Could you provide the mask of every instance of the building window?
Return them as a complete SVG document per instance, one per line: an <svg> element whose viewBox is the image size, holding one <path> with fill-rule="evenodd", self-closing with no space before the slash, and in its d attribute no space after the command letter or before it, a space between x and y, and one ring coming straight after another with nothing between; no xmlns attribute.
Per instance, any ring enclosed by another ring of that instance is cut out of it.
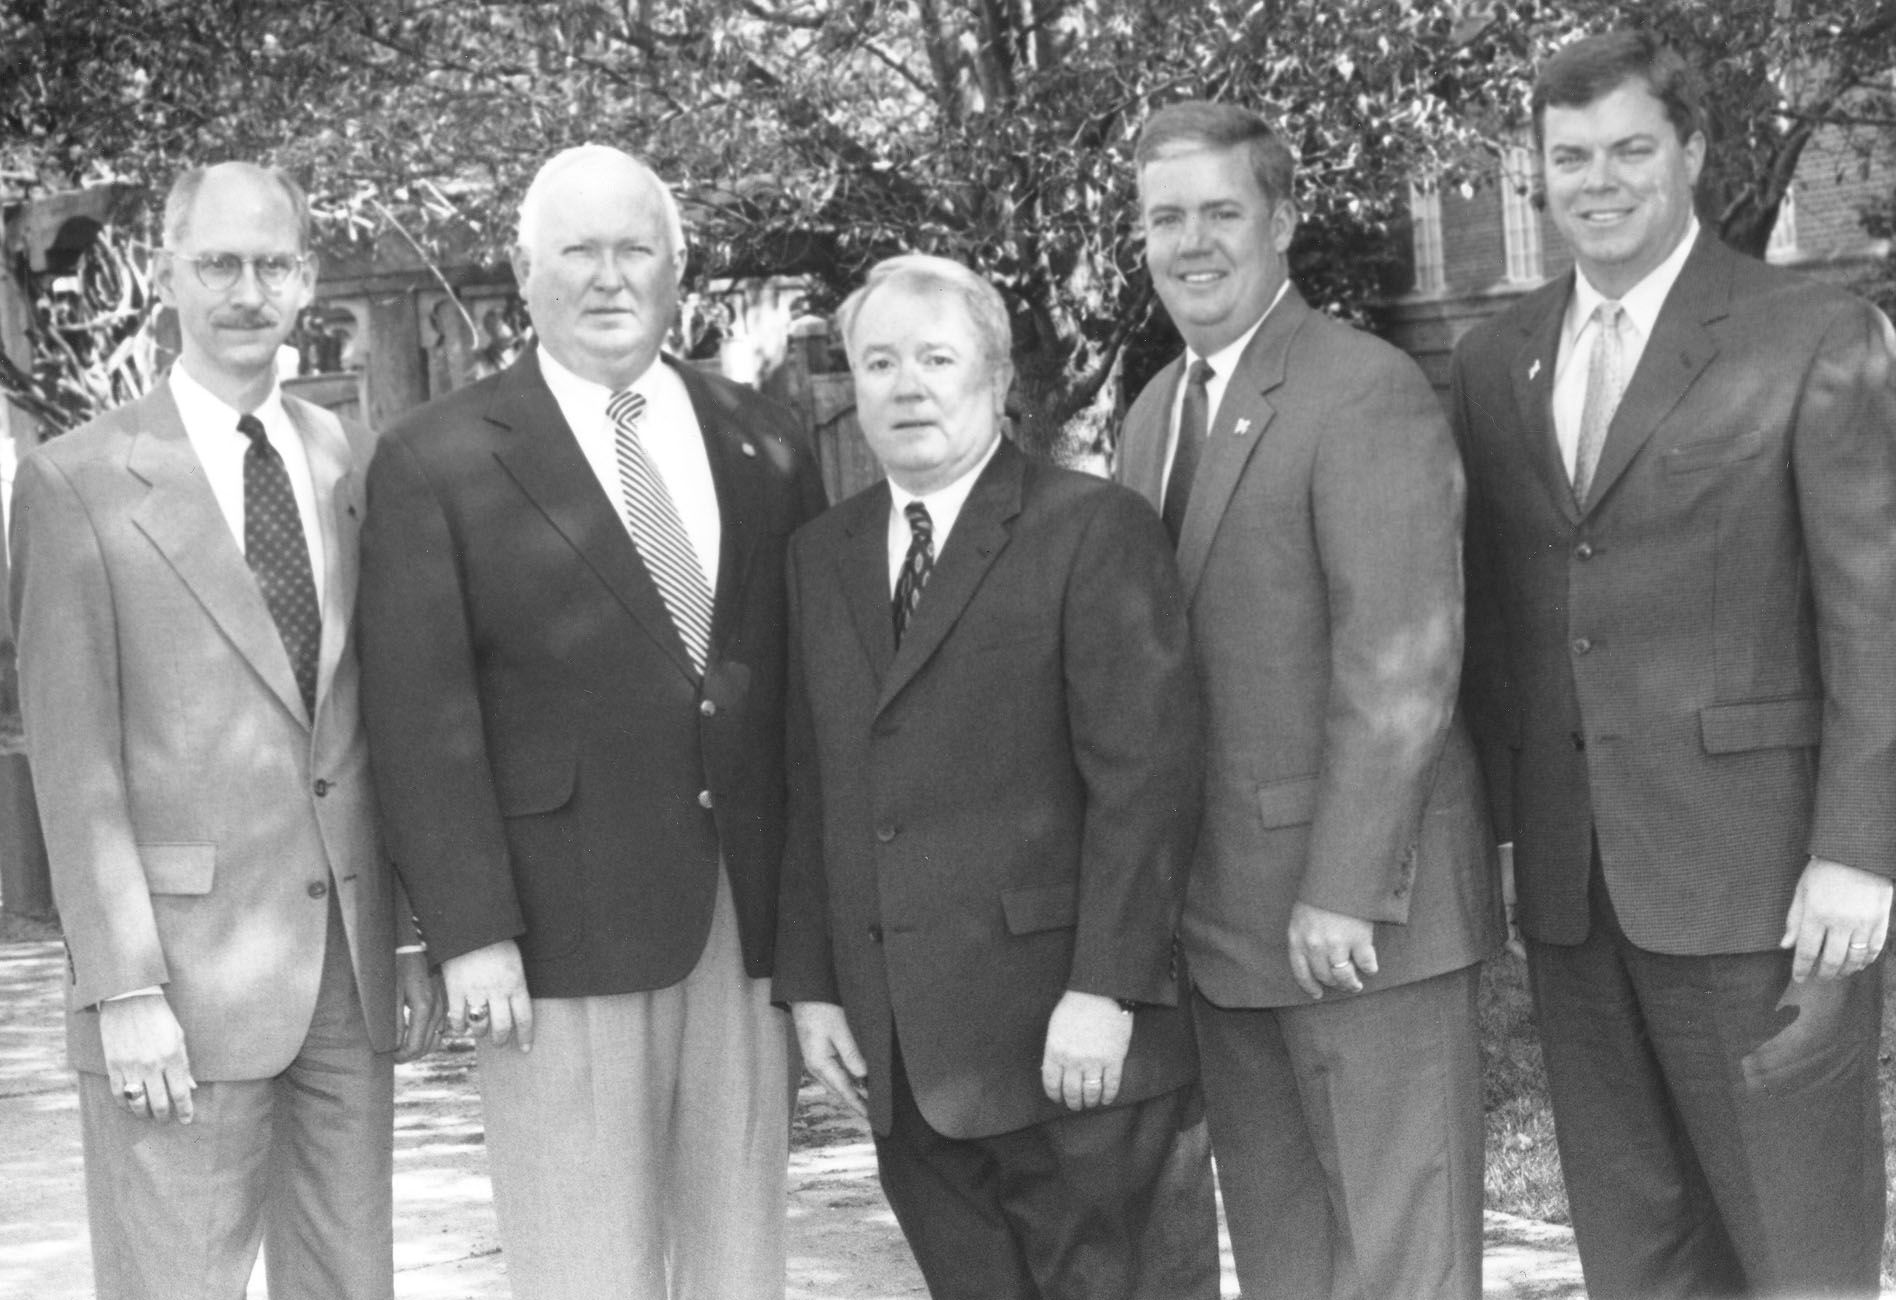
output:
<svg viewBox="0 0 1896 1300"><path fill-rule="evenodd" d="M1537 283L1545 276L1543 271L1540 212L1534 201L1535 155L1527 146L1516 145L1506 149L1502 156L1501 183L1507 280L1514 283Z"/></svg>
<svg viewBox="0 0 1896 1300"><path fill-rule="evenodd" d="M1415 280L1414 291L1419 294L1439 294L1446 288L1446 282L1442 232L1442 218L1439 188L1434 182L1421 185L1411 183L1409 190L1409 206L1412 223Z"/></svg>
<svg viewBox="0 0 1896 1300"><path fill-rule="evenodd" d="M1793 259L1797 253L1796 187L1793 183L1784 193L1766 251L1767 259L1775 261Z"/></svg>

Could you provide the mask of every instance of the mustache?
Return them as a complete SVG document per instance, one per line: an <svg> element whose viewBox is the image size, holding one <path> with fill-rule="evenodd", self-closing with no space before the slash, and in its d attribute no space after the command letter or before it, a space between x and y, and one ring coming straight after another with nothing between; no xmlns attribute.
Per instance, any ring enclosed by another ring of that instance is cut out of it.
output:
<svg viewBox="0 0 1896 1300"><path fill-rule="evenodd" d="M239 309L223 313L216 319L215 323L228 328L249 329L265 329L275 327L280 321L276 313L263 309L247 310Z"/></svg>

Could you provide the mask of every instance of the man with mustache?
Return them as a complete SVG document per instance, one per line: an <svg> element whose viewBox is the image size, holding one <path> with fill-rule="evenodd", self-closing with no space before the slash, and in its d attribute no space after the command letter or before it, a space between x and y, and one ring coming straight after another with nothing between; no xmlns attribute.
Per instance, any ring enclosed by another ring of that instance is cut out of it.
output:
<svg viewBox="0 0 1896 1300"><path fill-rule="evenodd" d="M191 1300L242 1294L262 1240L271 1296L307 1300L385 1300L392 1293L392 1062L424 1051L439 1026L425 965L376 831L351 620L369 434L277 389L275 358L315 286L307 201L287 175L243 162L184 173L167 199L155 285L181 326L179 363L152 393L42 447L21 465L14 497L12 593L27 740L69 955L68 1050L77 1071L96 1285L103 1300Z"/></svg>

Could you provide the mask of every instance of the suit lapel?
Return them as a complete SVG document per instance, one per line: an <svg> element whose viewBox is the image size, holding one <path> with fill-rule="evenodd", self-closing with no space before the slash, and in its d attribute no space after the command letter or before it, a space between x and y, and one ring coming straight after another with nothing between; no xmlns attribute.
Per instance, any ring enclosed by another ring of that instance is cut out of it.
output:
<svg viewBox="0 0 1896 1300"><path fill-rule="evenodd" d="M530 351L504 374L486 418L507 431L494 453L509 474L654 642L662 647L682 673L694 681L699 677L659 592L639 556L613 503L608 499L538 368L537 351Z"/></svg>
<svg viewBox="0 0 1896 1300"><path fill-rule="evenodd" d="M1195 592L1209 558L1212 542L1245 468L1262 441L1276 412L1268 396L1286 380L1288 348L1312 312L1296 289L1289 286L1246 347L1225 390L1207 436L1179 536L1178 565L1188 597Z"/></svg>
<svg viewBox="0 0 1896 1300"><path fill-rule="evenodd" d="M1571 523L1581 519L1552 418L1552 401L1561 341L1561 331L1572 283L1571 274L1565 281L1567 291L1543 290L1538 313L1530 313L1523 322L1521 346L1513 358L1511 376L1521 437L1526 441L1526 455L1536 466L1553 501Z"/></svg>
<svg viewBox="0 0 1896 1300"><path fill-rule="evenodd" d="M841 586L859 640L879 688L885 679L895 654L892 611L891 576L887 542L891 495L886 480L871 487L844 507L849 513L844 529L843 549L836 556Z"/></svg>
<svg viewBox="0 0 1896 1300"><path fill-rule="evenodd" d="M1009 525L1020 509L1025 463L1021 453L1010 443L1003 441L971 491L938 558L900 646L895 652L878 701L878 711L887 707L942 645L1009 538ZM883 580L887 579L885 550Z"/></svg>
<svg viewBox="0 0 1896 1300"><path fill-rule="evenodd" d="M1184 375L1184 359L1182 355L1162 371L1147 388L1153 397L1134 405L1120 439L1121 464L1117 476L1118 481L1141 494L1158 510L1162 508L1164 469L1170 429L1170 416L1176 405L1177 388Z"/></svg>
<svg viewBox="0 0 1896 1300"><path fill-rule="evenodd" d="M127 469L150 488L132 513L133 522L152 542L222 631L296 719L310 722L281 636L185 432L167 383L146 399L139 414L141 423L127 455Z"/></svg>
<svg viewBox="0 0 1896 1300"><path fill-rule="evenodd" d="M1594 509L1717 353L1717 343L1706 324L1726 314L1730 292L1730 255L1709 232L1703 232L1668 295L1610 426L1590 491L1587 509Z"/></svg>
<svg viewBox="0 0 1896 1300"><path fill-rule="evenodd" d="M351 460L347 440L333 415L286 395L285 408L302 437L310 473L325 558L325 570L320 590L322 625L317 696L319 702L326 697L343 654L355 598L358 568L357 530L360 524L360 485Z"/></svg>
<svg viewBox="0 0 1896 1300"><path fill-rule="evenodd" d="M753 436L730 426L712 401L709 388L691 366L673 363L667 358L687 389L703 440L717 498L720 518L719 564L714 595L714 613L711 644L714 653L725 644L744 606L760 532L767 527L762 462Z"/></svg>

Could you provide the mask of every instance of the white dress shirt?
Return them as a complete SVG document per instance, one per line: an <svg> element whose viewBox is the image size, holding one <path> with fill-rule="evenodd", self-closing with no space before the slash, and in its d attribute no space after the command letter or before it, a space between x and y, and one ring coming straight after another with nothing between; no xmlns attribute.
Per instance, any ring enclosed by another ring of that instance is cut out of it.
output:
<svg viewBox="0 0 1896 1300"><path fill-rule="evenodd" d="M1288 291L1289 282L1285 279L1266 310L1251 327L1230 344L1211 355L1201 358L1188 348L1185 354L1183 376L1188 377L1192 366L1201 359L1209 363L1214 371L1206 383L1207 399L1206 436L1214 426L1222 399L1245 350L1270 314ZM1176 452L1178 430L1184 397L1190 384L1180 381L1173 396L1167 428L1167 440L1160 498L1163 502Z"/></svg>
<svg viewBox="0 0 1896 1300"><path fill-rule="evenodd" d="M918 496L902 488L890 479L891 503L887 539L890 564L889 585L892 600L912 539L912 530L905 512L910 502L921 501L927 509L931 520L931 537L934 553L938 560L943 553L949 535L978 478L999 448L1001 441L998 437L979 462L951 483L925 496Z"/></svg>
<svg viewBox="0 0 1896 1300"><path fill-rule="evenodd" d="M244 458L252 443L236 426L243 413L229 406L193 378L182 361L170 369L169 386L189 441L241 554L245 546ZM301 433L286 412L279 389L274 387L254 412L285 467L301 521L320 607L323 593L326 557L313 481Z"/></svg>
<svg viewBox="0 0 1896 1300"><path fill-rule="evenodd" d="M1595 334L1603 327L1593 313L1605 296L1589 282L1578 266L1563 325L1553 393L1553 418L1563 462L1570 481L1574 473L1588 381L1589 358ZM1699 225L1695 215L1683 238L1668 257L1620 299L1624 312L1620 327L1624 375L1630 383L1666 299L1683 268L1698 235Z"/></svg>
<svg viewBox="0 0 1896 1300"><path fill-rule="evenodd" d="M716 591L721 539L721 518L713 479L700 428L685 384L669 365L657 359L629 388L645 397L645 409L638 422L639 442L665 485L711 591ZM538 351L542 374L588 463L624 525L625 501L617 457L617 432L606 410L614 390L575 375L542 347Z"/></svg>

